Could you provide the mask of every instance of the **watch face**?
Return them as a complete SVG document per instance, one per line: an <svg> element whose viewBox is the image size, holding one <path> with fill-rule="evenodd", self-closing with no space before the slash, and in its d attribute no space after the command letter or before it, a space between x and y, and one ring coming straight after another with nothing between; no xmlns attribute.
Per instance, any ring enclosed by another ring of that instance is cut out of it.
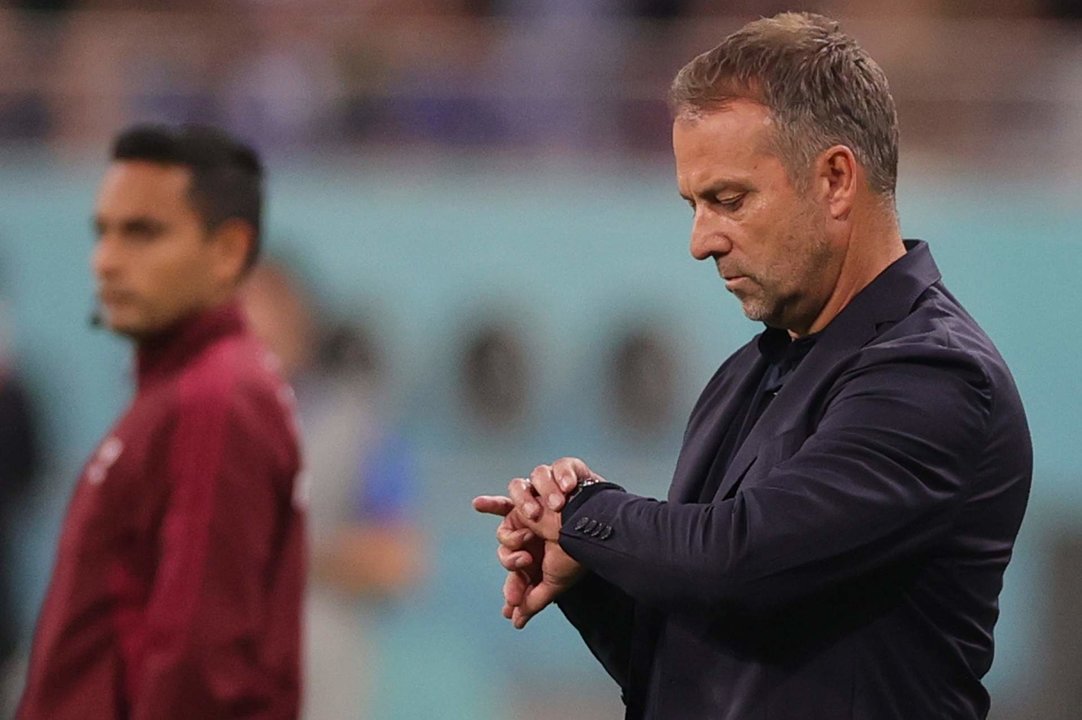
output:
<svg viewBox="0 0 1082 720"><path fill-rule="evenodd" d="M605 481L600 478L595 477L580 481L576 487L568 497L568 500L572 499L578 495L583 490L587 487L603 483Z"/></svg>

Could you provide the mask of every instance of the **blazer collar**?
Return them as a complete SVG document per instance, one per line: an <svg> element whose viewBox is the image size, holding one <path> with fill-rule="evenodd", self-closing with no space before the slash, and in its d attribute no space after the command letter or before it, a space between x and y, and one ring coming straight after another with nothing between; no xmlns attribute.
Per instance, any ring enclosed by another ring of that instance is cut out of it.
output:
<svg viewBox="0 0 1082 720"><path fill-rule="evenodd" d="M921 294L929 287L940 280L941 276L926 242L915 240L905 240L906 254L886 268L849 303L820 334L820 338L812 352L824 346L835 351L861 346L878 333L878 328L885 323L893 323L905 317Z"/></svg>

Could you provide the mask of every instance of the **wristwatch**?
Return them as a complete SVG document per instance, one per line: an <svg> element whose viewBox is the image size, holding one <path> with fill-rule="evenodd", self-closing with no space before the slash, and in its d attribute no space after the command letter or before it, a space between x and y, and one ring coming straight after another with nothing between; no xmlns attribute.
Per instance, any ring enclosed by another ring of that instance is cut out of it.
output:
<svg viewBox="0 0 1082 720"><path fill-rule="evenodd" d="M600 477L593 474L591 477L580 481L570 494L566 497L565 506L575 499L586 487L608 482Z"/></svg>

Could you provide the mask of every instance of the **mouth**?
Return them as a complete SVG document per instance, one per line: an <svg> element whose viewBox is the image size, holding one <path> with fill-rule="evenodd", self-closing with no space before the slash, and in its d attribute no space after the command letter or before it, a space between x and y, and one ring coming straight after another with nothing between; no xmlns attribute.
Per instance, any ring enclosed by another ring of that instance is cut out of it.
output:
<svg viewBox="0 0 1082 720"><path fill-rule="evenodd" d="M114 289L99 289L97 293L97 297L100 303L104 305L117 305L131 302L135 298L131 292Z"/></svg>
<svg viewBox="0 0 1082 720"><path fill-rule="evenodd" d="M716 261L718 275L722 278L728 291L733 292L736 287L751 281L751 278L739 269L721 261L721 257Z"/></svg>

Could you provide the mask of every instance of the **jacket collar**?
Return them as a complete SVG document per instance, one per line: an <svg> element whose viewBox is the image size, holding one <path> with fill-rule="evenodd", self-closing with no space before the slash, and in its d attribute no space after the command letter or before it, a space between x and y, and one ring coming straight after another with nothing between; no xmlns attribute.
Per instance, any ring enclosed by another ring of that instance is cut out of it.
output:
<svg viewBox="0 0 1082 720"><path fill-rule="evenodd" d="M179 321L165 331L139 342L137 352L137 376L140 389L157 378L165 377L173 374L188 363L210 344L224 337L241 334L247 327L239 302L231 301L221 305L202 311Z"/></svg>
<svg viewBox="0 0 1082 720"><path fill-rule="evenodd" d="M887 267L848 304L820 334L820 343L835 351L846 348L860 347L878 332L878 328L883 324L896 322L906 316L918 298L929 287L942 278L926 242L915 240L905 240L906 254Z"/></svg>

